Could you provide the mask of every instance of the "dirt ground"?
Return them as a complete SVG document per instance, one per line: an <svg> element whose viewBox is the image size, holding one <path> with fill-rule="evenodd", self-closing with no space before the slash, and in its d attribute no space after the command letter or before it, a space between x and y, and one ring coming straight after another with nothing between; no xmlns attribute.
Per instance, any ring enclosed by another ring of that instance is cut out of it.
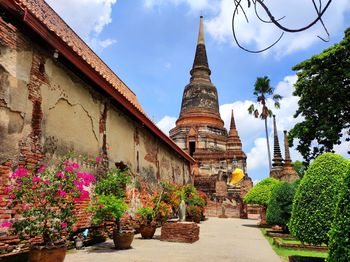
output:
<svg viewBox="0 0 350 262"><path fill-rule="evenodd" d="M132 248L127 250L115 250L112 240L100 244L77 251L71 251L67 254L65 262L107 262L111 261L140 262L169 262L182 261L219 262L223 261L238 262L282 262L281 258L274 252L267 241L262 234L259 228L256 227L257 220L228 219L210 218L200 224L200 240L192 244L165 242L159 240L160 236L160 229L157 230L154 239L148 240L142 239L140 235L136 235L132 244Z"/></svg>

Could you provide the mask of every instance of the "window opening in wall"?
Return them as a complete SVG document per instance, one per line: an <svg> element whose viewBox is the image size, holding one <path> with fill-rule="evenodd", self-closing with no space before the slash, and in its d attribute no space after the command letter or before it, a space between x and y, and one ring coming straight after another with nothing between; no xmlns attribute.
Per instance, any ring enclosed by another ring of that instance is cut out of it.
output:
<svg viewBox="0 0 350 262"><path fill-rule="evenodd" d="M189 144L189 152L190 156L194 156L193 155L195 151L196 145L195 141L190 141Z"/></svg>

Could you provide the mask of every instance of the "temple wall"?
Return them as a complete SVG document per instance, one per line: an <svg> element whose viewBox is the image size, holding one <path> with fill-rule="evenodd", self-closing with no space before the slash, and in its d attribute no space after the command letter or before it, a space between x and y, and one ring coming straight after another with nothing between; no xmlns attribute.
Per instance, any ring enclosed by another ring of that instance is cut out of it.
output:
<svg viewBox="0 0 350 262"><path fill-rule="evenodd" d="M6 210L6 196L2 191L14 167L29 164L34 165L56 159L64 155L70 150L93 159L97 156L104 156L111 168L117 162L122 161L128 165L136 180L140 180L138 189L143 190L142 186L157 186L160 180L170 180L181 184L191 181L190 176L188 162L181 158L166 144L147 129L137 122L117 104L101 92L96 86L92 86L88 81L79 77L64 64L54 59L48 51L17 30L17 28L0 18L0 200L0 222L14 218L16 210Z"/></svg>

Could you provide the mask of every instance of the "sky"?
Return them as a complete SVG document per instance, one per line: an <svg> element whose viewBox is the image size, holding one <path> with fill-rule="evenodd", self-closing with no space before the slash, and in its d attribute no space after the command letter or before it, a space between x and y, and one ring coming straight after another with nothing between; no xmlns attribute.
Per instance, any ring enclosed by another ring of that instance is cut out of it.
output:
<svg viewBox="0 0 350 262"><path fill-rule="evenodd" d="M206 48L211 72L211 79L218 91L221 117L228 129L231 111L234 110L236 124L247 158L248 175L256 182L269 176L264 122L249 115L247 109L255 100L253 93L254 83L257 77L268 76L276 93L283 96L280 110L273 109L276 119L280 145L283 153L283 130L290 130L300 119L292 118L297 108L298 98L292 95L293 85L297 79L292 67L340 41L344 36L344 31L350 24L350 1L346 0L333 1L323 17L330 35L328 42L321 41L317 36L328 38L319 23L305 32L294 34L285 34L281 41L266 52L258 54L251 54L237 47L232 36L232 15L234 8L232 0L50 0L46 0L68 24L136 94L147 115L166 133L173 127L179 115L183 91L189 81L197 40L200 14L204 16L204 28ZM247 9L247 2L243 0L242 5L247 13L249 24L244 20L243 12L239 12L235 25L237 36L241 44L253 50L264 48L276 40L281 32L272 25L260 22L255 16L252 8ZM283 0L265 1L276 18L284 17L283 24L294 28L302 26L316 18L311 0ZM349 143L343 141L341 145L335 148L336 152L348 158ZM303 160L295 149L291 148L292 160ZM272 143L272 119L268 120L270 140ZM259 14L265 18L262 10L258 9ZM323 5L327 1L321 0Z"/></svg>

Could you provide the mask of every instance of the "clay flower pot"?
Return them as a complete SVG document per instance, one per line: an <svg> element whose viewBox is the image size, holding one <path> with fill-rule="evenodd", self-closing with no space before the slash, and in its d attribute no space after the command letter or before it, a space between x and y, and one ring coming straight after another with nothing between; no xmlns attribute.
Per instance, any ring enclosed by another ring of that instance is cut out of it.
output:
<svg viewBox="0 0 350 262"><path fill-rule="evenodd" d="M134 236L134 232L133 230L127 231L119 231L116 229L114 229L113 232L113 241L116 248L117 249L127 249L131 248L131 244L133 240Z"/></svg>
<svg viewBox="0 0 350 262"><path fill-rule="evenodd" d="M142 238L147 239L152 239L155 233L156 229L156 225L154 224L141 224L140 227L140 231Z"/></svg>
<svg viewBox="0 0 350 262"><path fill-rule="evenodd" d="M67 248L64 244L60 246L54 246L50 247L40 246L36 246L32 247L29 253L29 257L28 261L31 262L63 262L66 254Z"/></svg>

